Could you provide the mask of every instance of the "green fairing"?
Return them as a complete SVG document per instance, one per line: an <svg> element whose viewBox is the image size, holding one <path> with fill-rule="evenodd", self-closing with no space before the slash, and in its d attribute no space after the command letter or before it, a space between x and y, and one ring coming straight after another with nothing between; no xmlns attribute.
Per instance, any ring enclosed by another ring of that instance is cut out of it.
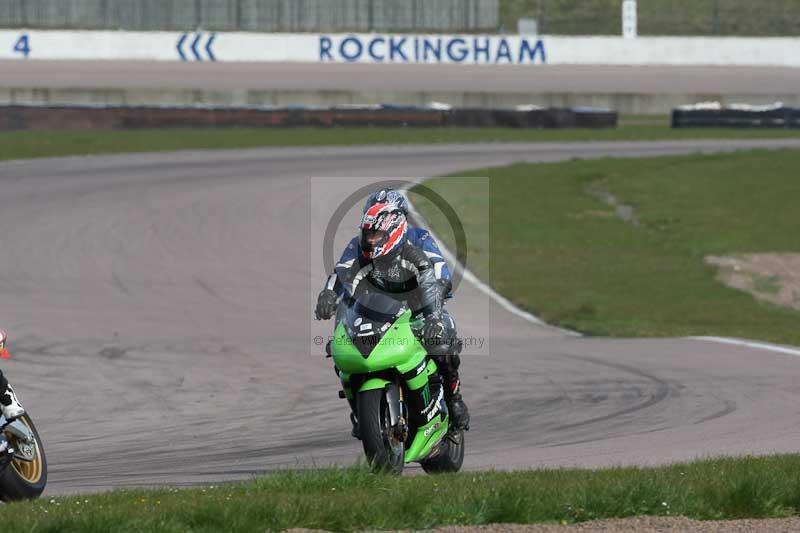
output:
<svg viewBox="0 0 800 533"><path fill-rule="evenodd" d="M437 372L437 367L432 359L427 362L426 371L415 377L407 381L407 386L412 390L416 390L422 387L427 383L428 383L429 377ZM430 401L426 397L425 402Z"/></svg>
<svg viewBox="0 0 800 533"><path fill-rule="evenodd" d="M445 417L442 421L441 416L437 416L430 422L419 429L411 445L405 452L404 460L406 463L418 461L425 459L432 449L435 444L439 443L446 433L449 425L449 417ZM424 433L437 425L435 424L439 424L438 428L430 431L432 432L426 437Z"/></svg>
<svg viewBox="0 0 800 533"><path fill-rule="evenodd" d="M447 431L449 423L449 416L442 420L440 415L426 425L419 429L410 447L406 450L404 459L406 463L418 461L427 457L431 450L445 435ZM431 358L426 367L426 371L421 374L415 379L424 378L423 385L428 383L427 378L438 371L435 363ZM436 429L427 437L424 436L425 431L436 425L440 421L440 427ZM430 397L427 394L424 400L426 403L430 401Z"/></svg>
<svg viewBox="0 0 800 533"><path fill-rule="evenodd" d="M331 348L332 356L337 367L348 374L366 374L395 368L401 373L405 373L417 367L426 356L426 351L411 330L410 323L411 311L406 311L390 328L367 358L362 355L347 334L344 325L340 322L336 328Z"/></svg>
<svg viewBox="0 0 800 533"><path fill-rule="evenodd" d="M364 382L359 389L359 392L365 392L370 390L383 389L391 383L388 380L380 378L372 378Z"/></svg>
<svg viewBox="0 0 800 533"><path fill-rule="evenodd" d="M430 401L429 393L426 386L429 382L429 377L437 372L436 364L431 360L426 361L427 353L412 331L410 324L411 311L405 311L390 328L368 356L364 357L350 339L342 322L337 324L331 348L332 356L342 382L349 384L354 376L372 374L388 370L395 370L402 375L413 371L425 364L424 371L413 377L404 385L414 392L423 388L424 399L426 403ZM418 429L413 440L405 450L404 463L424 460L444 437L448 429L449 418L440 414L432 420ZM360 385L358 392L383 389L392 382L383 376L379 377L372 375ZM352 398L355 391L343 385L348 398Z"/></svg>

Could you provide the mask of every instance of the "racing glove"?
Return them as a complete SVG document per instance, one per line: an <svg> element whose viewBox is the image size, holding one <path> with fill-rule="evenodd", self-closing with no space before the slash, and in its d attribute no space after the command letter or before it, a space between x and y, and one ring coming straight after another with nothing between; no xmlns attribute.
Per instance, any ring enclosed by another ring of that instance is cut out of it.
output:
<svg viewBox="0 0 800 533"><path fill-rule="evenodd" d="M440 315L434 313L425 317L425 323L422 330L422 338L427 346L439 344L445 342L444 336L445 328L444 324Z"/></svg>
<svg viewBox="0 0 800 533"><path fill-rule="evenodd" d="M319 293L315 313L316 320L326 320L332 317L336 313L338 296L335 291L325 288Z"/></svg>
<svg viewBox="0 0 800 533"><path fill-rule="evenodd" d="M438 284L440 289L441 299L443 302L448 296L452 296L452 283L450 280L442 279L437 279Z"/></svg>

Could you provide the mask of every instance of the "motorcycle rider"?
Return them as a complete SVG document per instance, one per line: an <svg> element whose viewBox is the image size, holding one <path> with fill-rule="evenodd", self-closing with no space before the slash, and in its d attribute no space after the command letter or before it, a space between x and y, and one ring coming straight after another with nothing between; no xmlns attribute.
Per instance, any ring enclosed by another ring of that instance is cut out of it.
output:
<svg viewBox="0 0 800 533"><path fill-rule="evenodd" d="M11 386L0 369L0 411L7 421L11 421L23 415L25 411L14 392ZM8 353L5 345L7 340L7 336L4 332L0 331L0 356L6 358Z"/></svg>
<svg viewBox="0 0 800 533"><path fill-rule="evenodd" d="M419 334L428 353L437 365L444 388L444 396L454 427L469 430L469 413L461 394L459 374L461 343L457 336L455 322L443 306L446 299L452 297L451 275L437 245L429 232L420 228L409 227L407 222L408 206L403 194L391 189L381 189L368 198L363 211L360 236L352 239L319 295L315 313L317 319L328 319L336 313L340 298L354 297L357 284L365 279L378 290L399 295L408 300L414 314L424 315L424 324ZM358 430L354 426L354 437Z"/></svg>

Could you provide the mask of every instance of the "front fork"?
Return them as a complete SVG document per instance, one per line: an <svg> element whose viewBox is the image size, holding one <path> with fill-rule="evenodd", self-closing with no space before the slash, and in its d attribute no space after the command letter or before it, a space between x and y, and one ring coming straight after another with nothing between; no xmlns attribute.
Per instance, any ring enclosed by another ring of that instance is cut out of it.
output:
<svg viewBox="0 0 800 533"><path fill-rule="evenodd" d="M400 419L407 425L410 417L417 427L427 424L439 406L432 405L440 395L441 382L435 362L431 359L426 358L420 364L404 374L393 384L386 380L375 378L359 384L359 392L368 388L385 388L393 428ZM341 381L342 389L339 394L340 398L347 399L354 420L357 412L356 395L350 374L333 367Z"/></svg>
<svg viewBox="0 0 800 533"><path fill-rule="evenodd" d="M28 462L35 460L35 437L28 427L19 420L9 422L0 414L0 469L6 467L12 459L16 459ZM6 433L11 434L17 443L17 448L14 448L7 438Z"/></svg>

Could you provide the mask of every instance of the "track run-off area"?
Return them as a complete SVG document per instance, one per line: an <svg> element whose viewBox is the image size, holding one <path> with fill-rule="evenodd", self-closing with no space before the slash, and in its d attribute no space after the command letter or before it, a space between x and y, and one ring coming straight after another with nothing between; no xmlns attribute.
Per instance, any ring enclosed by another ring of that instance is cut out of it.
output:
<svg viewBox="0 0 800 533"><path fill-rule="evenodd" d="M0 87L24 89L185 89L222 90L248 89L257 90L299 90L363 92L370 91L386 91L396 95L404 91L518 93L574 92L581 93L693 94L706 99L721 95L782 95L787 103L797 97L786 87L798 87L800 72L792 67L696 66L525 65L468 65L358 64L340 63L330 64L219 62L182 63L150 61L3 61L0 65L4 74Z"/></svg>
<svg viewBox="0 0 800 533"><path fill-rule="evenodd" d="M40 428L50 463L49 494L163 484L177 485L245 479L269 470L357 462L361 444L350 437L347 404L337 398L339 384L323 351L312 339L330 334L331 323L313 322L313 301L326 276L316 248L335 208L357 188L385 178L417 178L504 164L607 157L637 157L758 148L800 148L799 140L693 141L678 142L458 145L344 148L293 148L80 157L0 162L0 325L10 332L13 358L2 365ZM465 469L502 469L567 466L651 465L712 455L799 451L800 433L800 358L790 351L693 339L611 339L575 337L514 314L467 279L448 306L464 336L486 337L489 349L465 353L462 366L465 395L472 412ZM338 230L336 248L355 230L357 220L350 215Z"/></svg>

